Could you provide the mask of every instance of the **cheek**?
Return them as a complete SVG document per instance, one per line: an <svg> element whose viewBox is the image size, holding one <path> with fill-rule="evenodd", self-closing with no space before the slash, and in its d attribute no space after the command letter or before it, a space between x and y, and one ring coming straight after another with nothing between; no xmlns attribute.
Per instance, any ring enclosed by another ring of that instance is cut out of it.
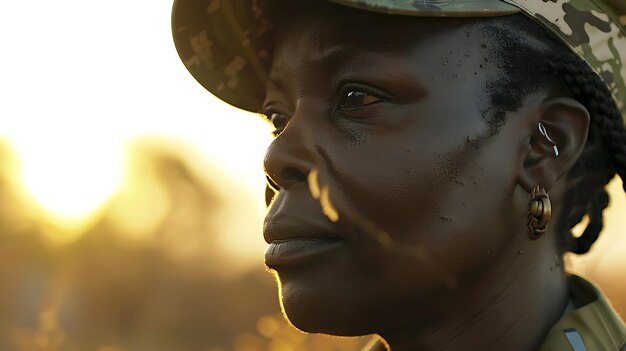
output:
<svg viewBox="0 0 626 351"><path fill-rule="evenodd" d="M452 224L461 230L474 241L475 245L481 247L486 252L496 254L509 240L512 235L524 235L526 218L525 203L521 203L515 199L515 191L518 186L517 170L520 166L515 153L515 149L507 141L507 137L503 135L489 140L483 143L470 164L461 175L462 183L452 189L450 194L440 206L447 212L441 213L448 218Z"/></svg>
<svg viewBox="0 0 626 351"><path fill-rule="evenodd" d="M474 151L469 163L459 174L460 183L450 187L449 195L442 199L440 217L446 219L445 224L441 224L439 233L445 236L439 240L446 246L433 247L439 250L438 256L449 255L453 257L463 257L464 262L451 260L452 270L466 273L470 270L478 272L504 252L517 252L517 249L511 250L520 242L516 239L524 239L526 228L526 203L517 201L516 197L518 161L515 149L510 142L514 138L503 133L482 142L478 149ZM473 265L466 265L469 261Z"/></svg>
<svg viewBox="0 0 626 351"><path fill-rule="evenodd" d="M392 128L380 132L376 130L362 144L338 147L328 152L332 157L331 178L336 182L337 196L348 206L377 224L381 229L408 240L416 225L427 231L433 224L437 224L447 216L443 204L454 201L453 189L470 181L462 178L480 152L475 138L469 136L484 134L487 127L481 115L473 109L473 101L456 104L451 104L448 94L432 96L425 102L387 111L386 119L393 121L402 121L402 128ZM470 88L457 88L456 95L467 96Z"/></svg>
<svg viewBox="0 0 626 351"><path fill-rule="evenodd" d="M468 157L467 152L458 146L452 147L453 151L443 152L425 139L418 142L403 142L401 137L382 139L375 143L371 142L356 149L345 149L335 154L334 168L331 172L337 192L334 196L342 206L349 206L353 211L366 217L378 225L381 229L392 233L398 237L405 236L412 231L412 226L417 223L422 226L428 226L430 221L440 210L440 205L450 194L450 188L461 182L459 178L462 171L459 167L465 163L463 159Z"/></svg>
<svg viewBox="0 0 626 351"><path fill-rule="evenodd" d="M452 247L458 247L460 251L467 250L466 241L472 240L486 251L495 251L502 243L501 231L512 228L512 217L519 226L519 217L511 208L515 186L514 158L501 153L503 146L489 139L482 142L466 142L464 137L460 143L442 146L434 136L431 140L421 138L419 142L402 142L403 137L387 138L355 149L345 148L337 153L331 178L334 183L330 186L338 190L332 195L342 213L347 207L353 216L361 216L377 225L377 229L386 231L396 240L403 242L418 242L429 245L429 249L444 253Z"/></svg>

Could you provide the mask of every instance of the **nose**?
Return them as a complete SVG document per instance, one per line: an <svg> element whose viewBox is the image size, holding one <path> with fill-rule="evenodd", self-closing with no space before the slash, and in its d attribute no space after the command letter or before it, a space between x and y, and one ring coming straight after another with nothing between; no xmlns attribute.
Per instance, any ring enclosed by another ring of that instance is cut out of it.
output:
<svg viewBox="0 0 626 351"><path fill-rule="evenodd" d="M314 167L314 144L313 140L312 129L308 128L303 128L295 118L292 118L287 127L281 134L277 136L267 149L264 161L264 165L265 171L269 185L276 190L287 189L299 183L306 183L308 175Z"/></svg>

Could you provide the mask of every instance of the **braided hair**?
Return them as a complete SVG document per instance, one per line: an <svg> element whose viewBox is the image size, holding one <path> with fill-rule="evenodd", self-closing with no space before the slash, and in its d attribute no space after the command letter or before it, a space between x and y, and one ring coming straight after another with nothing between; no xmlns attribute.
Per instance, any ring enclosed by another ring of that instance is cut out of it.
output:
<svg viewBox="0 0 626 351"><path fill-rule="evenodd" d="M569 53L546 60L545 67L564 82L573 97L587 108L591 117L591 124L587 143L579 159L570 172L569 177L571 185L565 196L563 216L560 220L558 232L565 233L565 246L568 250L578 254L586 253L597 239L603 227L603 210L609 205L609 196L605 188L606 184L617 174L624 180L624 188L626 192L626 129L620 112L607 86L584 61L573 54ZM581 221L588 214L589 222L581 237L575 238L571 233L571 229Z"/></svg>
<svg viewBox="0 0 626 351"><path fill-rule="evenodd" d="M588 252L603 228L603 210L609 205L609 195L604 187L618 174L624 182L624 189L626 193L626 130L621 114L607 86L588 64L558 40L523 15L518 15L511 19L496 21L485 29L486 35L499 45L497 50L491 53L493 58L505 74L496 81L489 84L488 88L491 92L492 114L485 118L496 129L503 124L504 112L517 110L522 105L522 98L530 93L548 85L568 92L570 96L585 106L590 113L591 121L587 142L579 158L568 175L569 187L565 194L561 216L555 225L562 249L579 254ZM589 221L581 237L575 237L571 230L582 221L586 215Z"/></svg>

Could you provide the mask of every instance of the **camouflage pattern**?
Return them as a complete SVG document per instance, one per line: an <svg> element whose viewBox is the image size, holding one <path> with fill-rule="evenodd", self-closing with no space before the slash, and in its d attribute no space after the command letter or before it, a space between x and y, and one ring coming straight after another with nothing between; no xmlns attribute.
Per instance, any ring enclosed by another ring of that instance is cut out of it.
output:
<svg viewBox="0 0 626 351"><path fill-rule="evenodd" d="M266 12L271 11L271 0L175 0L172 18L174 40L179 54L188 70L205 88L224 101L242 109L257 112L262 103L266 78L271 60L271 33L272 25ZM369 11L398 15L462 17L500 16L522 12L556 35L569 47L587 62L609 87L626 120L626 27L626 0L326 0L342 5Z"/></svg>
<svg viewBox="0 0 626 351"><path fill-rule="evenodd" d="M376 12L400 15L419 16L447 16L470 17L497 16L512 14L520 12L518 8L504 2L491 0L395 0L328 0L335 3L347 6Z"/></svg>
<svg viewBox="0 0 626 351"><path fill-rule="evenodd" d="M533 19L554 33L575 52L586 61L608 86L626 122L626 61L626 27L620 22L626 18L626 0L503 0L517 6Z"/></svg>

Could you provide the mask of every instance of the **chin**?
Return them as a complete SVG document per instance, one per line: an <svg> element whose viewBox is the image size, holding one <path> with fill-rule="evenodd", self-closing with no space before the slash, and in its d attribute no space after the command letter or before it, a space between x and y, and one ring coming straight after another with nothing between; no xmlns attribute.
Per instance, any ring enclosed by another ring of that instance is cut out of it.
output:
<svg viewBox="0 0 626 351"><path fill-rule="evenodd" d="M293 303L286 299L282 299L281 303L284 314L288 321L296 328L304 332L311 333L319 333L340 336L359 336L373 333L373 332L356 323L356 318L348 316L340 311L332 311L315 305L311 305L304 303Z"/></svg>
<svg viewBox="0 0 626 351"><path fill-rule="evenodd" d="M291 324L301 331L312 333L320 333L341 336L356 336L374 333L374 326L369 318L366 306L363 306L357 298L352 298L346 289L337 288L328 290L302 288L290 283L280 285L280 303L284 314Z"/></svg>

